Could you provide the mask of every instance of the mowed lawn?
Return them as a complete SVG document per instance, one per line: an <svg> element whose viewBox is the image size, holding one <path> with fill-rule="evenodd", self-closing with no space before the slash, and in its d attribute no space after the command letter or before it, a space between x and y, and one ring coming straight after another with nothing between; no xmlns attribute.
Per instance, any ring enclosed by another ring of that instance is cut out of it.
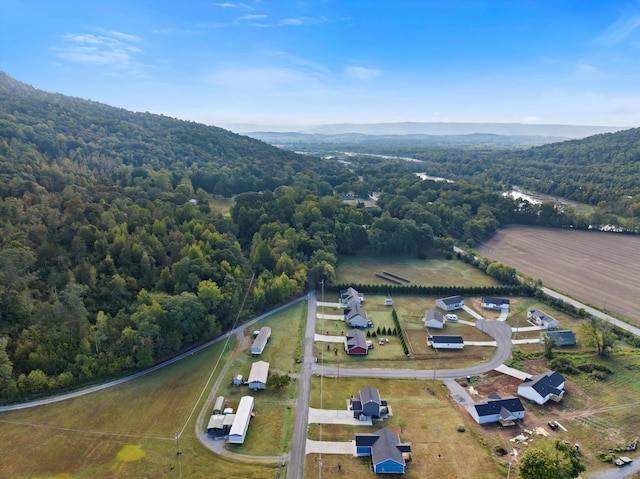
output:
<svg viewBox="0 0 640 479"><path fill-rule="evenodd" d="M511 265L521 272L533 278L542 280L545 285L589 304L623 315L635 324L640 326L640 311L637 300L640 296L640 247L640 236L536 227L510 227L500 231L489 241L480 247L479 251L483 256Z"/></svg>
<svg viewBox="0 0 640 479"><path fill-rule="evenodd" d="M309 429L309 439L319 440L322 433L322 440L335 441L353 441L355 433L366 433L385 427L399 434L401 441L411 443L413 460L406 466L405 478L491 478L500 477L497 458L479 441L473 432L457 432L458 424L466 424L466 419L451 400L444 384L428 381L368 379L350 378L334 379L324 378L322 382L322 408L327 409L346 409L347 400L362 387L370 385L379 389L381 398L387 400L394 416L370 426L312 425ZM355 458L349 455L332 455L322 454L322 477L346 477L375 478L371 468L371 458ZM305 478L318 477L319 454L309 454L306 459ZM312 388L311 407L320 408L320 378L313 378Z"/></svg>
<svg viewBox="0 0 640 479"><path fill-rule="evenodd" d="M375 276L376 272L381 273L385 271L399 275L411 281L409 284L428 285L477 286L486 286L498 284L494 279L486 275L480 270L457 259L447 260L443 258L425 259L405 258L358 256L339 258L336 270L336 283L343 284L386 284L392 286L394 284Z"/></svg>
<svg viewBox="0 0 640 479"><path fill-rule="evenodd" d="M170 366L115 387L63 402L11 412L0 413L0 458L0 478L156 478L209 477L215 471L225 478L255 478L276 477L277 465L244 462L219 456L205 448L196 437L195 430L198 415L207 402L211 386L234 351L236 341L234 336L228 347L222 342ZM297 383L293 383L280 392L253 393L244 388L229 396L229 404L236 407L241 395L255 395L257 414L251 424L245 448L235 446L235 452L246 454L279 454L289 449L294 410L287 407L296 397ZM271 325L274 334L261 359L271 361L277 370L294 370L300 325L306 315L306 301L285 309L255 326ZM231 373L250 361L249 350L241 353L241 360L230 368L228 383L231 384ZM180 439L181 456L176 455L175 433L184 429Z"/></svg>

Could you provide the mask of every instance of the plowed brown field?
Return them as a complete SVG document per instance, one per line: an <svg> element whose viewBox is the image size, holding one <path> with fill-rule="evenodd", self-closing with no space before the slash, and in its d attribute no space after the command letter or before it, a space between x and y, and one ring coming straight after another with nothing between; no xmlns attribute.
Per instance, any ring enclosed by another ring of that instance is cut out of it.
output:
<svg viewBox="0 0 640 479"><path fill-rule="evenodd" d="M486 257L515 267L519 272L542 281L545 286L566 294L586 303L623 315L636 324L640 324L640 236L561 229L530 227L510 227L499 232L488 242L479 248L479 253Z"/></svg>

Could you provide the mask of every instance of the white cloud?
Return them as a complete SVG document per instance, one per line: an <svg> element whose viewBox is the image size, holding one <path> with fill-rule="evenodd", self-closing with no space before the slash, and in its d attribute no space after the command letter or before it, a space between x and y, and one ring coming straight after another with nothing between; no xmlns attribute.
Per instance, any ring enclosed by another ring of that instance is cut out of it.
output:
<svg viewBox="0 0 640 479"><path fill-rule="evenodd" d="M143 76L145 67L137 58L145 53L141 48L135 45L143 40L139 37L114 30L95 29L101 34L84 33L76 34L67 34L62 36L62 44L52 48L58 58L74 63L78 63L86 65L96 65L109 66L121 73L125 73L135 76Z"/></svg>
<svg viewBox="0 0 640 479"><path fill-rule="evenodd" d="M599 68L593 65L585 63L582 63L578 65L578 71L587 73L599 71Z"/></svg>
<svg viewBox="0 0 640 479"><path fill-rule="evenodd" d="M361 81L365 81L370 80L377 77L381 75L381 71L376 69L367 68L359 66L350 66L345 69L345 76L351 79Z"/></svg>
<svg viewBox="0 0 640 479"><path fill-rule="evenodd" d="M263 90L275 90L281 87L285 87L290 88L298 86L304 86L314 81L314 77L304 72L292 68L271 66L258 67L237 65L233 65L219 69L205 77L205 81L232 90L240 90L249 89L249 91Z"/></svg>
<svg viewBox="0 0 640 479"><path fill-rule="evenodd" d="M605 46L613 46L621 43L627 39L634 31L640 27L640 13L636 12L629 14L625 12L622 12L620 18L612 24L600 35L595 40L596 42Z"/></svg>

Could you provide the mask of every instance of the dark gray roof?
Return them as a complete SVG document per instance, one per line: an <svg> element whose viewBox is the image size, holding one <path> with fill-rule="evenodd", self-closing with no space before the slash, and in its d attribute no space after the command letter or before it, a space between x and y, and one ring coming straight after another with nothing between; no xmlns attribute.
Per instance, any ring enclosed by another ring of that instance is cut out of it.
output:
<svg viewBox="0 0 640 479"><path fill-rule="evenodd" d="M456 295L458 296L453 296L439 299L443 302L443 303L448 305L451 304L455 304L459 303L463 300L462 296Z"/></svg>
<svg viewBox="0 0 640 479"><path fill-rule="evenodd" d="M390 460L398 463L404 465L406 464L402 452L410 452L410 445L406 444L400 444L399 438L398 434L387 429L383 428L372 434L355 434L356 446L366 446L371 447L372 453L372 461L374 465Z"/></svg>
<svg viewBox="0 0 640 479"><path fill-rule="evenodd" d="M512 413L515 412L524 411L524 408L519 398L513 397L506 398L486 400L479 403L473 404L479 416L489 416L497 414L500 414L503 408Z"/></svg>
<svg viewBox="0 0 640 479"><path fill-rule="evenodd" d="M367 350L366 338L364 332L360 330L354 329L348 332L347 337L347 348L350 349L360 346Z"/></svg>
<svg viewBox="0 0 640 479"><path fill-rule="evenodd" d="M378 404L382 404L381 403L380 397L378 389L370 386L367 386L360 389L360 393L359 396L362 404L367 404L365 403L373 402Z"/></svg>
<svg viewBox="0 0 640 479"><path fill-rule="evenodd" d="M557 331L546 331L543 333L545 337L554 341L557 346L570 345L576 345L576 336L574 332L570 330L559 330Z"/></svg>
<svg viewBox="0 0 640 479"><path fill-rule="evenodd" d="M533 376L524 380L522 384L531 387L543 397L545 397L550 394L560 395L562 392L559 388L565 381L562 375L554 371L550 371Z"/></svg>
<svg viewBox="0 0 640 479"><path fill-rule="evenodd" d="M462 336L454 335L434 335L432 336L431 336L433 344L434 343L456 343L463 344L463 340Z"/></svg>
<svg viewBox="0 0 640 479"><path fill-rule="evenodd" d="M354 317L359 315L365 319L365 320L368 319L367 316L366 312L363 308L358 305L355 306L349 309L345 310L346 319L348 320L354 318Z"/></svg>
<svg viewBox="0 0 640 479"><path fill-rule="evenodd" d="M501 298L485 296L486 297L482 297L482 303L495 304L501 305L502 304L510 304L510 300Z"/></svg>

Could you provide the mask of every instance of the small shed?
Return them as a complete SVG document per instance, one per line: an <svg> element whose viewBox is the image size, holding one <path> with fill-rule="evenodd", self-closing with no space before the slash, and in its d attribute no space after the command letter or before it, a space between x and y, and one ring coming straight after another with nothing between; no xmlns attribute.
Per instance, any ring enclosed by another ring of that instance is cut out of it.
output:
<svg viewBox="0 0 640 479"><path fill-rule="evenodd" d="M213 415L220 414L223 412L225 404L225 398L222 396L218 396L215 401L213 411Z"/></svg>
<svg viewBox="0 0 640 479"><path fill-rule="evenodd" d="M255 355L262 354L271 335L271 328L266 326L261 328L258 334L254 340L253 344L251 348L251 353Z"/></svg>
<svg viewBox="0 0 640 479"><path fill-rule="evenodd" d="M243 378L242 374L237 374L233 379L233 385L238 386L242 385L243 383Z"/></svg>

